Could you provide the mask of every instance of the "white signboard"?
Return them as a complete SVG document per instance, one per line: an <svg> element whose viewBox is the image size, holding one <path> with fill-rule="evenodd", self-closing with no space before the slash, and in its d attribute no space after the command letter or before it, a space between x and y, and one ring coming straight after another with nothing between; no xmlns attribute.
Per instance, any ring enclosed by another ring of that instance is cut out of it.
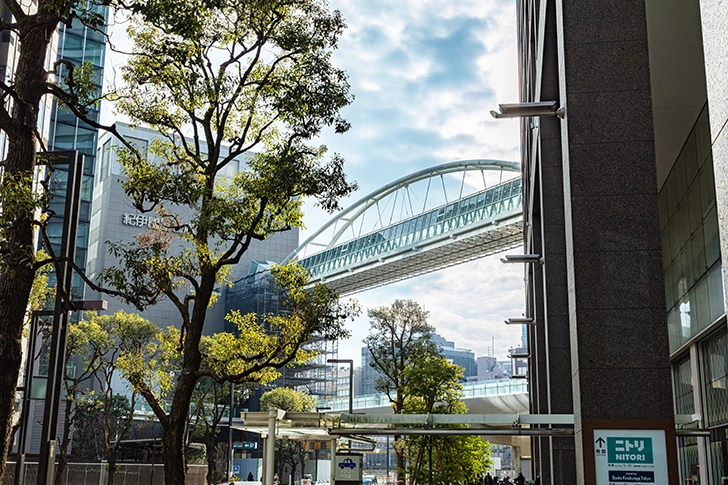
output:
<svg viewBox="0 0 728 485"><path fill-rule="evenodd" d="M334 476L335 480L348 481L356 481L361 482L362 475L361 462L361 455L337 455L336 459Z"/></svg>
<svg viewBox="0 0 728 485"><path fill-rule="evenodd" d="M632 485L636 484L663 485L668 483L667 451L664 430L638 430L594 429L594 445L596 480L596 485Z"/></svg>

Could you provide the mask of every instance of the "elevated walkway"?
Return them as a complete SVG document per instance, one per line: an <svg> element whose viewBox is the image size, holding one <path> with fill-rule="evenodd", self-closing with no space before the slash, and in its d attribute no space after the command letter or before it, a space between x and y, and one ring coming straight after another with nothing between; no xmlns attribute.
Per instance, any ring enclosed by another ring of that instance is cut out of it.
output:
<svg viewBox="0 0 728 485"><path fill-rule="evenodd" d="M502 181L504 172L520 172L518 163L494 160L467 160L448 163L414 173L393 182L370 194L340 213L310 237L285 260L295 259L311 272L312 280L323 282L343 295L349 294L384 285L506 250L522 244L522 190L520 177ZM463 196L468 175L480 171L485 188ZM444 175L462 175L457 198L448 197ZM498 184L487 186L485 171L499 171L501 176ZM422 201L413 195L417 183L426 187ZM406 215L394 221L396 213ZM433 202L442 200L441 204L429 207Z"/></svg>
<svg viewBox="0 0 728 485"><path fill-rule="evenodd" d="M466 383L463 390L463 402L467 405L468 414L527 414L529 410L529 404L528 385L526 379L499 379L480 382ZM387 396L383 394L355 396L353 402L353 412L376 415L383 414L393 414L391 404ZM328 413L346 413L348 409L348 398L321 401L319 407L329 407Z"/></svg>

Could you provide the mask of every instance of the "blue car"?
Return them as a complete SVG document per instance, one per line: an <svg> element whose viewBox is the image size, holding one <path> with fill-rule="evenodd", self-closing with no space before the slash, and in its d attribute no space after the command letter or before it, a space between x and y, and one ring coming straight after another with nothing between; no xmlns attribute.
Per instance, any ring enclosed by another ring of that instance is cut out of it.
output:
<svg viewBox="0 0 728 485"><path fill-rule="evenodd" d="M339 466L342 470L346 468L348 468L352 469L356 468L356 464L349 458L345 458L339 465Z"/></svg>

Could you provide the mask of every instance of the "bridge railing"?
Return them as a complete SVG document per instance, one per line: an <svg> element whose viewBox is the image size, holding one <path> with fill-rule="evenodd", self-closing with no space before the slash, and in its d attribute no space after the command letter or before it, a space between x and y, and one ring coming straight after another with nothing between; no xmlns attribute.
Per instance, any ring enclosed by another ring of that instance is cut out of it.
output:
<svg viewBox="0 0 728 485"><path fill-rule="evenodd" d="M463 399L516 394L528 393L528 384L525 379L498 379L492 380L463 384ZM383 394L369 394L371 395L355 396L353 400L353 409L366 409L392 406L387 396ZM333 411L348 411L348 398L342 398L340 399L320 401L319 407L328 407Z"/></svg>
<svg viewBox="0 0 728 485"><path fill-rule="evenodd" d="M446 233L452 232L462 227L493 218L521 207L522 194L520 177L446 204L417 216L405 220L380 230L375 231L303 259L299 263L311 272L313 278L329 272L371 259L395 250L416 244Z"/></svg>

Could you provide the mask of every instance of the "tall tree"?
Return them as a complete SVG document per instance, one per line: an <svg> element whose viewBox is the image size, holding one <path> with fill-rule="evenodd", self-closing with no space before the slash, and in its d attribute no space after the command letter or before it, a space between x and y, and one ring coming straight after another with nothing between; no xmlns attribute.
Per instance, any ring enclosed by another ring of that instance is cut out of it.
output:
<svg viewBox="0 0 728 485"><path fill-rule="evenodd" d="M342 319L348 315L334 294L321 288L304 294L302 274L295 277L291 269L278 274L288 280L281 283L294 307L293 315L280 317L280 333L266 348L246 346L243 353L230 355L239 368L216 368L206 357L202 339L206 314L231 265L238 263L252 242L302 225L302 203L310 197L326 210L337 210L339 198L349 195L356 186L346 181L340 156L323 159L327 148L310 143L326 127L342 133L350 127L338 112L351 102L346 74L332 65L331 55L346 24L338 11L329 11L325 0L193 0L182 5L176 0L146 0L135 5L129 35L134 43L134 55L122 72L125 84L116 97L118 112L161 133L162 139L150 145L147 155L125 150L118 153L128 179L123 188L139 212L156 211L165 222L130 245L116 244L112 251L121 263L103 273L103 281L124 293L128 301L142 308L166 296L179 311L181 328L177 345L181 367L174 379L168 411L142 377L130 372L131 381L150 403L164 430L165 478L167 484L184 484L184 439L191 399L198 379L218 373L219 380L242 382L264 378L265 369L283 366L300 356L300 344L317 332L338 338L342 333ZM247 161L233 177L230 168L247 155ZM178 240L185 250L173 253L168 250ZM246 330L254 324L246 320L241 325Z"/></svg>
<svg viewBox="0 0 728 485"><path fill-rule="evenodd" d="M34 257L34 230L40 222L34 218L44 199L35 182L37 154L46 150L37 127L41 101L44 96L65 90L54 81L55 66L49 68L46 63L48 46L59 23L70 23L76 18L94 27L104 20L98 15L95 3L66 0L39 0L32 2L9 0L3 2L3 7L12 15L3 15L0 21L0 31L14 40L15 58L8 58L9 82L0 81L0 130L7 140L7 153L1 163L2 175L0 182L0 297L0 367L3 371L0 381L0 481L3 480L7 455L12 437L12 418L22 352L21 345L23 324L35 273L46 262L37 262Z"/></svg>
<svg viewBox="0 0 728 485"><path fill-rule="evenodd" d="M370 331L364 342L371 355L371 366L378 371L379 375L376 382L376 389L388 396L395 414L402 413L408 393L408 375L404 372L408 364L419 362L427 358L439 355L439 351L431 339L433 328L427 322L428 313L417 303L411 300L395 300L392 305L368 310L370 322ZM403 446L400 444L401 436L395 435L394 442L397 464L397 481L405 480L405 454Z"/></svg>
<svg viewBox="0 0 728 485"><path fill-rule="evenodd" d="M408 471L410 482L414 485L421 485L425 483L470 483L479 481L490 462L490 445L479 436L429 436L406 437L403 448L408 458ZM408 364L403 372L406 382L406 397L403 412L407 414L464 414L468 411L462 399L463 395L461 381L464 374L463 368L450 363L442 356L430 356ZM468 427L464 425L448 425L453 429Z"/></svg>

